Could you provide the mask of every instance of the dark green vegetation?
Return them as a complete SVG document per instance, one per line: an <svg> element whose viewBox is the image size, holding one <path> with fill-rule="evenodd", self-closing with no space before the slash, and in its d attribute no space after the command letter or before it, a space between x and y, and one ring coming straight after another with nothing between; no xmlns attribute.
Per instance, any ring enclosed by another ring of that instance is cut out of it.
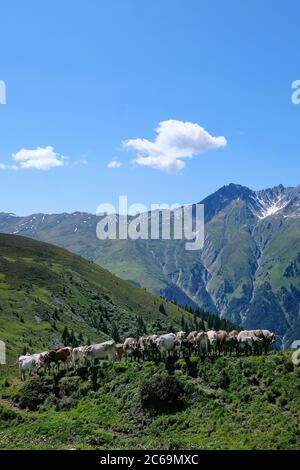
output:
<svg viewBox="0 0 300 470"><path fill-rule="evenodd" d="M92 369L82 368L77 371L61 371L55 375L35 376L23 383L10 372L7 376L3 371L0 383L0 449L81 449L247 449L297 449L300 445L299 421L300 403L300 369L292 365L290 353L275 353L267 356L207 358L202 361L195 358L188 362L181 358L174 364L135 363L115 363L112 367L105 363Z"/></svg>
<svg viewBox="0 0 300 470"><path fill-rule="evenodd" d="M112 336L117 340L130 335L141 335L147 331L160 333L180 327L182 323L192 324L194 317L188 312L118 278L98 266L60 248L22 237L0 234L0 339L7 344L8 359L9 363L24 351L33 352L48 350L57 345L66 344L88 344L92 341L100 341Z"/></svg>
<svg viewBox="0 0 300 470"><path fill-rule="evenodd" d="M204 200L206 225L205 229L206 239L203 251L185 252L185 244L180 241L129 241L96 240L97 217L86 213L48 215L38 214L26 217L16 217L6 214L0 214L0 231L24 235L59 245L96 262L122 278L142 286L182 305L200 306L209 311L219 314L248 329L261 327L272 330L281 337L285 346L289 346L293 340L300 338L300 320L299 316L300 292L300 187L292 188L277 187L263 191L253 191L243 186L231 184L222 188Z"/></svg>

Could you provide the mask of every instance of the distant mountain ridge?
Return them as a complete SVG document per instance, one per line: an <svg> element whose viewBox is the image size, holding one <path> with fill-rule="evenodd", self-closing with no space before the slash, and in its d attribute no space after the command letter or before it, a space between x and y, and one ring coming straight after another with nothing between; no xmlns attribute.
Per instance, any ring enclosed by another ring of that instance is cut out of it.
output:
<svg viewBox="0 0 300 470"><path fill-rule="evenodd" d="M184 241L140 240L111 240L99 241L96 237L97 216L91 214L78 212L71 214L37 214L25 217L17 217L12 214L0 213L0 231L28 236L64 247L105 267L122 278L136 282L153 292L161 294L181 304L199 305L248 328L261 327L273 329L287 346L295 339L300 339L300 187L285 187L281 185L256 192L238 184L228 184L201 201L205 207L205 242L202 251L188 252L184 249Z"/></svg>

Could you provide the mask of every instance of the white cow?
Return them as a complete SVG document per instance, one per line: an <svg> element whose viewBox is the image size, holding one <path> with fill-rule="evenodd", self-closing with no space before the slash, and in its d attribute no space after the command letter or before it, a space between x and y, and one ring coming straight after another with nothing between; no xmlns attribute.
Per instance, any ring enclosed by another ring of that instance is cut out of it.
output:
<svg viewBox="0 0 300 470"><path fill-rule="evenodd" d="M173 333L169 333L159 336L156 340L156 344L158 348L159 352L161 356L166 358L170 356L173 352L175 347L175 339L176 335Z"/></svg>
<svg viewBox="0 0 300 470"><path fill-rule="evenodd" d="M212 354L217 353L218 345L218 336L217 332L213 330L209 330L208 332L207 330L207 335L209 342L209 349Z"/></svg>
<svg viewBox="0 0 300 470"><path fill-rule="evenodd" d="M29 355L29 354L21 356L18 358L19 370L21 377L24 381L26 371L29 371L30 376L32 372L38 371L42 364L41 361L40 353L38 353L33 355Z"/></svg>
<svg viewBox="0 0 300 470"><path fill-rule="evenodd" d="M255 331L253 330L244 330L240 332L239 333L237 337L239 352L247 354L251 354L256 350L262 349L261 348L263 344L263 339L258 337Z"/></svg>
<svg viewBox="0 0 300 470"><path fill-rule="evenodd" d="M78 366L83 362L84 358L84 353L86 349L86 346L81 346L73 348L71 355L71 359L74 367Z"/></svg>
<svg viewBox="0 0 300 470"><path fill-rule="evenodd" d="M114 340L110 340L105 342L98 344L91 345L86 347L83 353L83 354L90 362L93 366L95 359L99 358L100 359L108 359L110 363L114 362L116 358L116 344Z"/></svg>

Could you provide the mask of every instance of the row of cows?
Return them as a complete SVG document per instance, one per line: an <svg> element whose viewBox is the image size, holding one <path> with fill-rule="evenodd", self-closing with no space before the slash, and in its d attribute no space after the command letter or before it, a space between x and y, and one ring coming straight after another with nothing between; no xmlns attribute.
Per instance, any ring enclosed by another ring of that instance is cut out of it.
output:
<svg viewBox="0 0 300 470"><path fill-rule="evenodd" d="M141 336L138 340L132 337L126 338L123 344L119 344L112 340L87 346L71 347L65 347L30 355L23 355L18 358L19 368L21 376L25 379L25 372L37 371L42 368L50 368L54 365L59 368L60 363L72 363L75 368L88 362L92 367L96 359L107 359L111 364L116 360L121 361L123 357L132 360L163 360L169 357L188 357L195 353L201 357L225 354L256 354L267 353L275 340L275 334L267 330L248 330L227 332L222 330L218 331L212 330L208 331L195 331L188 333L183 331L158 335Z"/></svg>

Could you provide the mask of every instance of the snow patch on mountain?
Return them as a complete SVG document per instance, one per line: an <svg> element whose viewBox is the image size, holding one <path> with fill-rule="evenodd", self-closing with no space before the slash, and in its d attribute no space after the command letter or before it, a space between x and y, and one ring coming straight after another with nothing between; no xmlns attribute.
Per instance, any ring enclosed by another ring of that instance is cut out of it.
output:
<svg viewBox="0 0 300 470"><path fill-rule="evenodd" d="M277 213L286 207L289 202L289 201L284 198L273 201L264 201L258 198L258 201L261 206L261 209L260 214L257 214L258 218L261 219L271 216Z"/></svg>
<svg viewBox="0 0 300 470"><path fill-rule="evenodd" d="M282 215L286 213L285 209L294 213L295 209L293 206L295 199L299 194L299 188L286 188L281 185L276 187L260 191L253 191L252 212L260 219L264 219L271 216L278 215Z"/></svg>

